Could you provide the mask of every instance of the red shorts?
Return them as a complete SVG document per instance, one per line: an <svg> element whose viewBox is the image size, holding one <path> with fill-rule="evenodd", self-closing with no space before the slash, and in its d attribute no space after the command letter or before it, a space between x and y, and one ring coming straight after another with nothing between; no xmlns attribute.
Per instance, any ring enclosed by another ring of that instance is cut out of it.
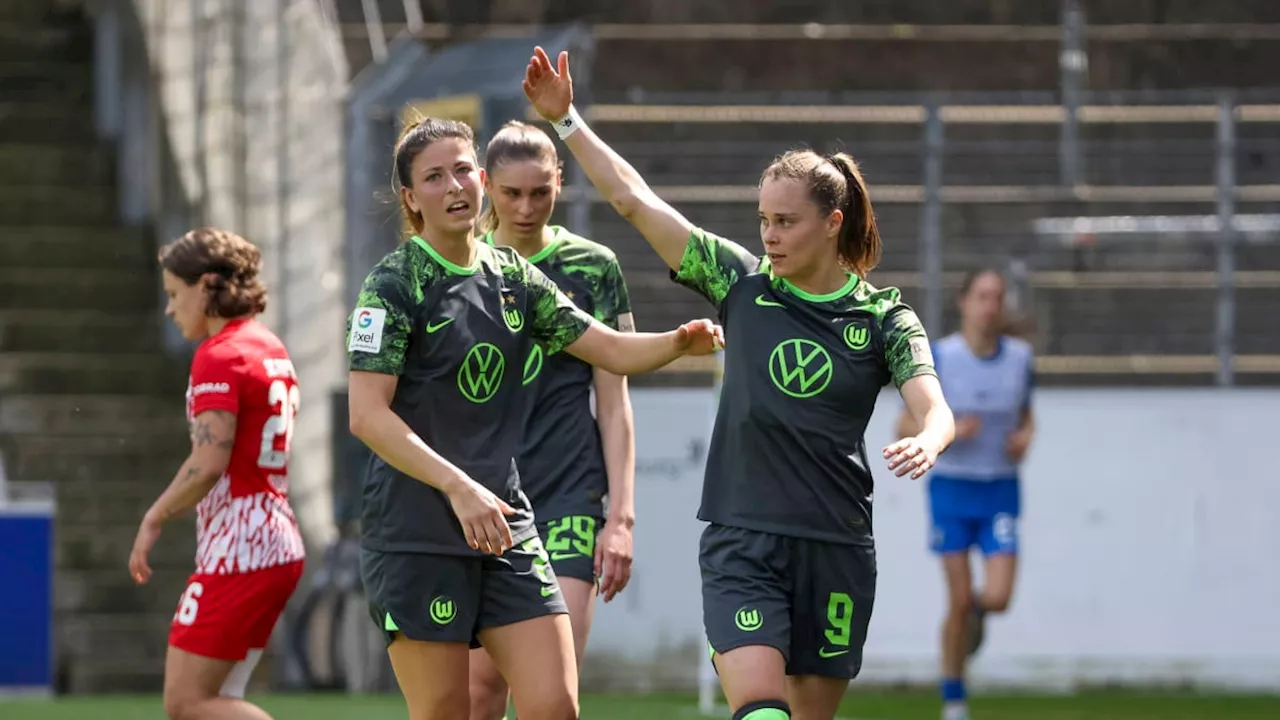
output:
<svg viewBox="0 0 1280 720"><path fill-rule="evenodd" d="M277 621L302 576L304 561L297 561L253 572L221 575L193 574L180 600L171 625L168 645L193 654L216 659L239 662L245 658L250 649L264 649Z"/></svg>

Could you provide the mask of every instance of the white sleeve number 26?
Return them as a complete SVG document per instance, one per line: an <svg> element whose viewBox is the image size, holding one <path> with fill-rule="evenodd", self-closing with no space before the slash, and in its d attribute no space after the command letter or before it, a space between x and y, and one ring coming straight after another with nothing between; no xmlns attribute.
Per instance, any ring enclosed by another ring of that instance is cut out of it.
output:
<svg viewBox="0 0 1280 720"><path fill-rule="evenodd" d="M285 467L289 456L295 420L300 404L300 392L297 385L291 385L283 380L274 380L268 388L268 403L273 409L279 406L279 411L267 419L263 426L261 450L258 461L259 466L264 469L281 469ZM281 450L276 449L277 440L283 436L283 446Z"/></svg>

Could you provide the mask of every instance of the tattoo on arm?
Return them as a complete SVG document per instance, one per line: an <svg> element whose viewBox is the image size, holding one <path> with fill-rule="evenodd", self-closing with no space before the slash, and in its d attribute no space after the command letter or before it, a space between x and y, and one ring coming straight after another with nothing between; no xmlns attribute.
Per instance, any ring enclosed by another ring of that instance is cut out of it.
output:
<svg viewBox="0 0 1280 720"><path fill-rule="evenodd" d="M212 411L201 415L195 419L191 434L193 447L200 447L210 445L214 445L223 450L230 451L234 444L234 428L235 416L231 413L224 411Z"/></svg>

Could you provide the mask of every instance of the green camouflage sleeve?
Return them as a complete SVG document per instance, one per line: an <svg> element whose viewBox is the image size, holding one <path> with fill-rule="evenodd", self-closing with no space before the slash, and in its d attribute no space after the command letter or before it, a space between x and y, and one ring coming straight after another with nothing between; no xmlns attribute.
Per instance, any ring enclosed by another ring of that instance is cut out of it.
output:
<svg viewBox="0 0 1280 720"><path fill-rule="evenodd" d="M540 269L519 257L529 292L532 318L531 329L534 341L543 347L545 355L553 355L580 338L593 321L592 317L580 309Z"/></svg>
<svg viewBox="0 0 1280 720"><path fill-rule="evenodd" d="M741 278L756 271L761 261L740 245L707 232L697 227L692 232L684 253L679 270L672 274L674 281L699 293L719 309L732 286Z"/></svg>
<svg viewBox="0 0 1280 720"><path fill-rule="evenodd" d="M883 340L884 360L895 385L899 388L911 378L921 375L936 375L928 337L922 324L915 312L907 305L899 302L889 309L881 318L881 336Z"/></svg>
<svg viewBox="0 0 1280 720"><path fill-rule="evenodd" d="M412 331L411 294L409 284L413 281L404 269L380 263L367 277L358 296L356 307L348 321L349 370L398 375L402 372L410 343Z"/></svg>
<svg viewBox="0 0 1280 720"><path fill-rule="evenodd" d="M629 293L619 264L615 258L610 258L606 263L600 276L600 282L594 304L596 320L616 330L634 331L634 323L631 317L632 311L629 298Z"/></svg>

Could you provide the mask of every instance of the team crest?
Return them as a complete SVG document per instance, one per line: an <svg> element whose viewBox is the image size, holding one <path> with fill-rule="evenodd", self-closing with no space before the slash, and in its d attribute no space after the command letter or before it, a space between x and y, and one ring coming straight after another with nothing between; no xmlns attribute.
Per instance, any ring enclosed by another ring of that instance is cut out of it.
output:
<svg viewBox="0 0 1280 720"><path fill-rule="evenodd" d="M524 314L517 305L517 299L514 294L504 293L502 297L503 299L503 318L504 322L510 331L519 333L523 328L525 323Z"/></svg>
<svg viewBox="0 0 1280 720"><path fill-rule="evenodd" d="M846 326L843 332L843 337L846 343L852 350L859 351L864 349L870 344L870 331L867 325L856 321L851 321Z"/></svg>

